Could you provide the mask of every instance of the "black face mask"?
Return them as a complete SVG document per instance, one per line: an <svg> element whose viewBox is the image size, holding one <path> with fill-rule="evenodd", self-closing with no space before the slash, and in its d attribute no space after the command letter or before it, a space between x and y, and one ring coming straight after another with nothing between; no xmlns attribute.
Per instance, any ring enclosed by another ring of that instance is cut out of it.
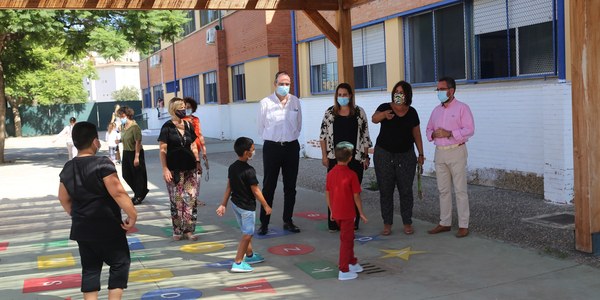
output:
<svg viewBox="0 0 600 300"><path fill-rule="evenodd" d="M183 119L186 115L186 113L185 109L181 110L176 110L175 113L176 116L181 119L182 117Z"/></svg>

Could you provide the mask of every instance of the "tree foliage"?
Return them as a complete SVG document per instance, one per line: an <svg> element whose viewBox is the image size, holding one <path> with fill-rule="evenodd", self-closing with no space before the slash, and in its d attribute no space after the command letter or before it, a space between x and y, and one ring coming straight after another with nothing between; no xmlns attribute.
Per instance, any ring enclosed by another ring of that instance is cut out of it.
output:
<svg viewBox="0 0 600 300"><path fill-rule="evenodd" d="M140 96L140 94L138 89L132 86L125 86L120 89L113 92L112 91L111 97L112 95L113 100L119 101L136 100L140 100L139 94Z"/></svg>
<svg viewBox="0 0 600 300"><path fill-rule="evenodd" d="M55 47L62 50L54 54L65 54L65 61L78 61L85 56L87 51L95 51L106 58L118 58L127 50L133 48L147 55L160 38L172 41L182 33L182 27L188 20L183 11L121 11L41 10L0 10L0 163L4 162L5 122L7 95L7 90L32 99L39 99L40 103L47 101L69 102L76 98L77 90L52 88L44 94L26 94L30 93L42 93L41 89L36 89L29 83L25 84L26 79L36 81L35 71L47 69L48 59L36 55L35 48L50 49ZM70 81L74 79L68 73L69 67L63 66L61 76L50 77L46 88L59 81Z"/></svg>

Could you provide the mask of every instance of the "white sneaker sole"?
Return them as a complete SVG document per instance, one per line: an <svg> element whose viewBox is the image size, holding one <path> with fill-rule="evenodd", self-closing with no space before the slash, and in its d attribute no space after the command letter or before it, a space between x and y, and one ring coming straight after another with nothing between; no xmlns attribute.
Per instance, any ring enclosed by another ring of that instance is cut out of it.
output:
<svg viewBox="0 0 600 300"><path fill-rule="evenodd" d="M253 272L253 270L237 269L231 269L231 272L236 273L248 273Z"/></svg>

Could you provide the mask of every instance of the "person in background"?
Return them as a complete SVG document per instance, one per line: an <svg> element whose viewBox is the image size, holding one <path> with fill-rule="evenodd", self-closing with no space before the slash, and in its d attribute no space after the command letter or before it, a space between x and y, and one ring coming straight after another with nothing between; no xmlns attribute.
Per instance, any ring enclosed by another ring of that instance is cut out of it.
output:
<svg viewBox="0 0 600 300"><path fill-rule="evenodd" d="M102 267L104 263L110 266L108 281L108 299L121 299L123 291L127 287L130 265L130 254L126 234L127 230L132 229L137 219L137 213L120 181L113 163L106 156L96 156L100 146L96 125L88 122L75 123L72 134L74 145L79 151L78 156L67 162L61 171L58 198L62 206L72 220L69 239L77 241L81 260L82 271L81 282L81 291L85 299L98 299ZM127 214L126 220L122 220L121 209Z"/></svg>
<svg viewBox="0 0 600 300"><path fill-rule="evenodd" d="M394 206L393 192L397 186L400 199L400 212L404 228L404 233L408 235L413 234L412 217L414 197L413 192L413 184L417 164L422 165L425 159L423 152L423 147L418 113L412 106L412 88L410 84L404 81L400 81L392 88L391 101L380 105L372 117L372 122L381 125L374 152L374 163L376 176L380 194L380 204L384 227L381 235L390 235L393 222ZM418 151L417 157L414 150L415 144Z"/></svg>
<svg viewBox="0 0 600 300"><path fill-rule="evenodd" d="M242 232L242 237L239 243L236 256L232 265L231 272L245 273L254 271L250 264L263 262L264 258L252 249L252 239L255 228L255 220L256 200L260 202L267 215L271 213L271 208L266 202L258 185L258 181L255 170L248 162L255 154L255 147L252 139L244 137L239 137L234 144L234 150L238 156L238 160L231 164L228 170L228 178L227 185L221 205L217 208L216 212L219 217L225 214L228 201L231 196L231 205L239 226Z"/></svg>
<svg viewBox="0 0 600 300"><path fill-rule="evenodd" d="M263 164L264 168L263 193L268 205L272 207L280 169L282 174L284 195L283 223L283 229L293 233L299 233L300 229L294 224L292 219L296 198L296 187L299 164L299 156L300 146L298 139L302 126L302 116L301 103L297 97L289 93L291 82L290 76L284 71L276 72L274 82L275 92L261 100L259 112L257 119L259 136L264 140L263 149ZM261 209L260 217L261 225L257 234L262 235L267 235L271 215L267 215L264 209Z"/></svg>
<svg viewBox="0 0 600 300"><path fill-rule="evenodd" d="M455 79L448 77L438 79L437 88L437 97L441 104L436 106L432 112L426 130L426 136L428 140L433 142L436 147L434 160L440 205L440 222L436 227L428 231L429 234L435 234L451 230L452 220L452 191L454 188L458 217L459 229L456 234L457 238L466 237L469 233L469 218L470 214L467 187L467 159L468 155L466 143L474 134L474 120L469 106L455 98L456 86Z"/></svg>
<svg viewBox="0 0 600 300"><path fill-rule="evenodd" d="M195 142L198 152L202 152L202 158L205 162L208 169L207 155L205 142L204 138L202 134L200 122L199 118L194 115L197 109L197 102L193 98L189 97L183 98L186 106L186 116L184 119L192 124L195 133L197 138L194 142ZM199 195L200 184L201 182L200 177L197 181L198 185L198 193ZM198 200L198 205L203 206L206 204L202 201Z"/></svg>
<svg viewBox="0 0 600 300"><path fill-rule="evenodd" d="M121 139L120 134L116 131L114 123L109 123L107 129L107 131L105 137L105 141L107 142L108 146L109 153L109 157L113 163L118 164L121 162L117 159L116 154L118 147L117 141Z"/></svg>
<svg viewBox="0 0 600 300"><path fill-rule="evenodd" d="M72 116L69 120L69 125L65 126L61 132L57 135L53 141L53 143L56 142L59 138L64 137L66 138L66 145L68 153L69 160L70 160L74 157L77 156L77 148L74 146L72 138L72 129L74 126L76 122L76 118Z"/></svg>
<svg viewBox="0 0 600 300"><path fill-rule="evenodd" d="M327 109L323 118L321 126L320 141L322 156L322 164L326 167L328 172L337 165L334 148L339 143L343 141L349 141L353 146L352 158L347 166L356 173L358 177L359 183L362 183L363 175L363 171L369 167L370 161L368 153L369 149L372 145L369 134L367 117L363 109L355 104L355 100L352 87L347 83L342 83L337 86L334 98L334 105ZM336 222L329 219L328 223L328 227L331 232L339 230ZM359 227L359 218L356 218L354 225L356 231ZM328 209L328 217L331 213ZM358 207L356 210L358 216Z"/></svg>
<svg viewBox="0 0 600 300"><path fill-rule="evenodd" d="M184 119L186 115L184 99L179 98L172 98L169 102L168 110L172 119L163 124L158 138L160 150L159 155L162 168L163 177L166 183L169 195L173 232L173 240L179 240L183 237L189 240L195 240L199 238L194 235L197 218L197 203L199 174L203 173L195 141L197 138L192 124Z"/></svg>
<svg viewBox="0 0 600 300"><path fill-rule="evenodd" d="M361 188L358 178L355 171L351 170L348 166L354 154L354 147L352 143L343 141L335 145L335 158L337 163L327 175L325 196L327 204L331 212L330 220L337 222L340 232L339 269L338 280L349 280L357 278L357 273L364 271L354 254L354 229L355 219L361 219L365 223L368 221L362 210L362 204L360 196Z"/></svg>
<svg viewBox="0 0 600 300"><path fill-rule="evenodd" d="M119 116L118 115L118 110L120 109L120 105L116 104L114 108L114 111L111 117L111 123L115 124L114 125L114 128L119 135L120 137L120 131L121 133L122 128ZM120 148L122 148L123 147L119 147L119 142L117 142L116 145L115 154L116 160L119 164L121 161L121 155Z"/></svg>
<svg viewBox="0 0 600 300"><path fill-rule="evenodd" d="M121 163L122 169L122 175L124 179L133 191L135 196L132 199L133 204L137 205L142 203L149 191L148 188L147 175L144 152L142 145L142 138L141 129L137 123L133 120L134 112L132 108L125 106L119 108L118 113L122 128L120 142L124 143Z"/></svg>

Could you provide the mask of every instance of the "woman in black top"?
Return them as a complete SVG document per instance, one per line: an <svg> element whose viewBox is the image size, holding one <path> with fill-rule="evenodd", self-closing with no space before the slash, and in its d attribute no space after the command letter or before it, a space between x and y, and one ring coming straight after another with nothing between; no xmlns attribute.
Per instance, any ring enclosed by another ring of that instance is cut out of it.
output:
<svg viewBox="0 0 600 300"><path fill-rule="evenodd" d="M412 88L410 84L404 81L400 81L393 87L391 95L391 102L381 104L371 118L374 124L381 123L380 132L377 138L374 153L374 164L380 195L381 212L384 224L382 235L391 235L394 207L393 194L397 185L400 198L400 208L405 234L414 234L412 224L413 194L412 188L417 164L422 165L424 161L423 149L418 112L411 106L412 100ZM417 158L414 148L415 143L419 154Z"/></svg>
<svg viewBox="0 0 600 300"><path fill-rule="evenodd" d="M198 240L197 236L194 235L197 217L198 180L198 173L202 172L197 148L195 143L196 137L192 123L182 120L185 116L185 102L180 98L172 98L169 103L169 112L172 118L163 125L158 139L160 147L160 160L170 199L173 228L173 240L179 240L183 237L192 240Z"/></svg>
<svg viewBox="0 0 600 300"><path fill-rule="evenodd" d="M322 164L327 168L328 172L337 164L334 153L335 146L340 142L345 141L354 145L354 149L353 157L348 165L357 175L359 180L362 184L363 171L367 169L370 163L368 151L372 144L369 134L367 117L363 109L355 104L353 89L348 83L342 83L337 86L334 98L334 105L327 109L322 121L320 137L320 143L322 154ZM336 231L339 229L337 223L328 219L328 226L330 231ZM360 217L355 219L355 229L358 229ZM331 212L328 209L328 217Z"/></svg>

